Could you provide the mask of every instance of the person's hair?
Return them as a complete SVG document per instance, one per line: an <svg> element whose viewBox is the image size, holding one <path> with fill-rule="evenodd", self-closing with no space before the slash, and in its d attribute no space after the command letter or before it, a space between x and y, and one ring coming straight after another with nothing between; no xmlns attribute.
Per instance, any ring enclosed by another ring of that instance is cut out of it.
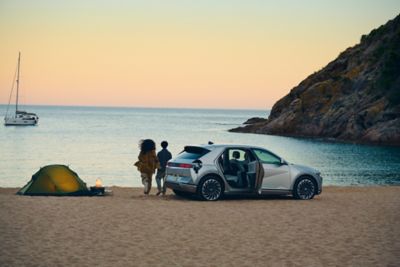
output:
<svg viewBox="0 0 400 267"><path fill-rule="evenodd" d="M168 147L168 142L166 141L162 141L161 143L161 147L165 149L166 148Z"/></svg>
<svg viewBox="0 0 400 267"><path fill-rule="evenodd" d="M141 151L141 153L146 153L152 150L155 150L156 146L154 141L150 139L144 139L139 142L139 146Z"/></svg>

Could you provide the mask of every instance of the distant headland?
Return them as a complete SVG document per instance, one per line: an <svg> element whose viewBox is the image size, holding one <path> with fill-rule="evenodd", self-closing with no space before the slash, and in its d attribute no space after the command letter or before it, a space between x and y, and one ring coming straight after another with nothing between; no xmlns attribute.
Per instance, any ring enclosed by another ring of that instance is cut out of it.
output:
<svg viewBox="0 0 400 267"><path fill-rule="evenodd" d="M289 136L323 138L362 143L400 146L400 14L397 17L376 29L372 30L368 35L363 35L359 44L347 49L321 70L312 74L291 90L290 93L275 103L268 118L253 118L247 121L244 126L229 130L233 132L267 134Z"/></svg>

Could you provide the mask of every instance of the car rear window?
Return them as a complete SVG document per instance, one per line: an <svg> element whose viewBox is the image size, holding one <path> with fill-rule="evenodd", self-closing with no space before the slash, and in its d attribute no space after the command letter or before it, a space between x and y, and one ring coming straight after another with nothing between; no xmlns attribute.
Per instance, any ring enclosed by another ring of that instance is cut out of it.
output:
<svg viewBox="0 0 400 267"><path fill-rule="evenodd" d="M177 156L177 160L178 159L195 160L198 159L211 151L207 149L202 147L190 146L185 146L183 151Z"/></svg>

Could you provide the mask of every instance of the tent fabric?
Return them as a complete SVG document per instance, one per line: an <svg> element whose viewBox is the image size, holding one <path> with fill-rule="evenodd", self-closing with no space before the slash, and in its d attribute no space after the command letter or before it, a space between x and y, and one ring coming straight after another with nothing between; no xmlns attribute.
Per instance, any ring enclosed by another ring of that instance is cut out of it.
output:
<svg viewBox="0 0 400 267"><path fill-rule="evenodd" d="M22 188L16 194L23 195L44 195L51 196L49 195L59 196L82 195L90 195L89 191L85 183L80 179L78 175L67 166L63 165L49 165L42 168L32 176L32 179Z"/></svg>

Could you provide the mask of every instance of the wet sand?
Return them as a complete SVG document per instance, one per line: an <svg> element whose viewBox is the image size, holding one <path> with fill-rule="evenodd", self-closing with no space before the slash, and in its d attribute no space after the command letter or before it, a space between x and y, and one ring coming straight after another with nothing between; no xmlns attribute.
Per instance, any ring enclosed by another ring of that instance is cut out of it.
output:
<svg viewBox="0 0 400 267"><path fill-rule="evenodd" d="M400 186L386 187L324 187L322 194L311 201L296 201L288 197L252 198L241 199L233 198L211 203L177 197L170 192L164 197L152 195L144 197L141 189L112 187L113 196L99 197L40 197L16 196L16 188L0 188L0 266L7 266L399 266L400 260Z"/></svg>

